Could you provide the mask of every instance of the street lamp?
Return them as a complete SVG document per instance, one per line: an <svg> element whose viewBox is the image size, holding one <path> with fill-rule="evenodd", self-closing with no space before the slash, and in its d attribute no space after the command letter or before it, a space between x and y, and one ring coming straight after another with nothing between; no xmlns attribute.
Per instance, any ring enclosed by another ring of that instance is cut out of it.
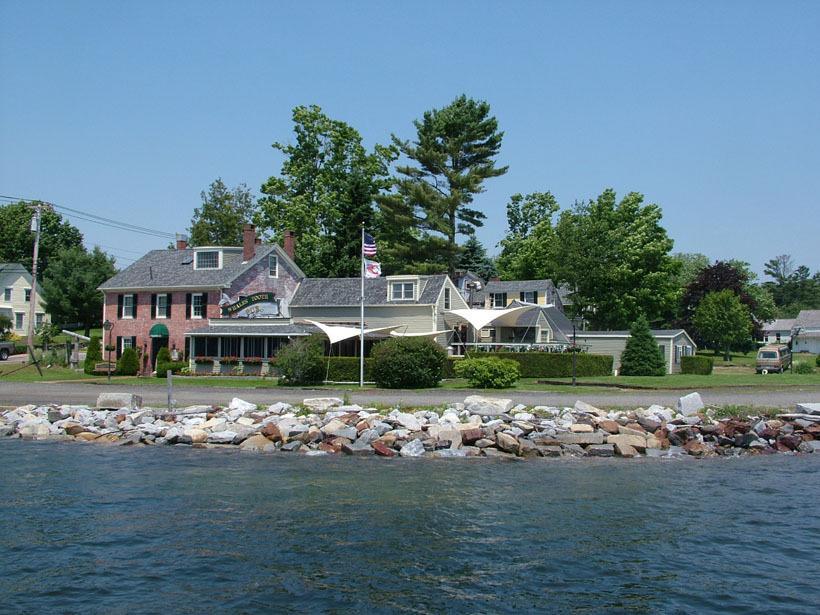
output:
<svg viewBox="0 0 820 615"><path fill-rule="evenodd" d="M576 328L580 326L582 319L577 316L571 319L572 325L572 386L576 387L577 352L576 335Z"/></svg>
<svg viewBox="0 0 820 615"><path fill-rule="evenodd" d="M110 386L111 380L111 362L110 358L111 352L111 331L113 328L113 323L106 319L103 324L103 328L108 334L108 342L106 346L107 350L107 369L106 367L108 383Z"/></svg>

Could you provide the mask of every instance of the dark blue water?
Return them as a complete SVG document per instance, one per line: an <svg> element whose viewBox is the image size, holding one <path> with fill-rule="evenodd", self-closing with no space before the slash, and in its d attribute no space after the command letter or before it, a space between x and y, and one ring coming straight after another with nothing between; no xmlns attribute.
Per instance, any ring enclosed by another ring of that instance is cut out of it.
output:
<svg viewBox="0 0 820 615"><path fill-rule="evenodd" d="M305 457L293 455L256 456L230 451L199 451L179 447L137 448L0 440L0 612L249 612L294 610L301 612L556 612L595 613L605 610L640 612L748 612L816 613L820 607L820 456L695 460L588 461L398 460Z"/></svg>

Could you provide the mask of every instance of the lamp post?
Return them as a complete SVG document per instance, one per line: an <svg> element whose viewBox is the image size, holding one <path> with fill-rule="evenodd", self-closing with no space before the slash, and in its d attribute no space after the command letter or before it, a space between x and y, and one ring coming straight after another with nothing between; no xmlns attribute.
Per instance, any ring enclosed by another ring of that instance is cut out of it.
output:
<svg viewBox="0 0 820 615"><path fill-rule="evenodd" d="M110 359L111 351L111 331L113 328L113 323L106 319L103 324L103 328L108 334L108 343L106 344L107 354L107 369L106 367L108 384L110 385L111 379L111 363Z"/></svg>
<svg viewBox="0 0 820 615"><path fill-rule="evenodd" d="M577 316L572 319L572 386L575 387L576 385L577 353L576 334L576 330L577 326L581 324L581 319Z"/></svg>

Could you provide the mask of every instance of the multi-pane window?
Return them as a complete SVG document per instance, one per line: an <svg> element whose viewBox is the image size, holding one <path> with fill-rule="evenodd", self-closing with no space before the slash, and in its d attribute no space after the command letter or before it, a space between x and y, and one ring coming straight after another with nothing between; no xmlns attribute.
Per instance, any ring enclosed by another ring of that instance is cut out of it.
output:
<svg viewBox="0 0 820 615"><path fill-rule="evenodd" d="M191 312L192 318L203 318L204 314L203 303L204 305L203 297L203 293L197 293L192 295L192 308Z"/></svg>
<svg viewBox="0 0 820 615"><path fill-rule="evenodd" d="M123 319L131 319L135 317L135 295L131 294L127 294L123 296Z"/></svg>
<svg viewBox="0 0 820 615"><path fill-rule="evenodd" d="M24 326L24 313L22 312L19 312L15 313L15 328L18 330L22 330Z"/></svg>
<svg viewBox="0 0 820 615"><path fill-rule="evenodd" d="M168 294L158 294L156 300L156 318L163 319L168 317Z"/></svg>
<svg viewBox="0 0 820 615"><path fill-rule="evenodd" d="M269 277L273 278L278 277L278 256L274 254L270 254L268 259L269 267Z"/></svg>
<svg viewBox="0 0 820 615"><path fill-rule="evenodd" d="M507 293L491 293L490 297L491 299L491 308L502 308L507 306Z"/></svg>
<svg viewBox="0 0 820 615"><path fill-rule="evenodd" d="M12 288L5 288L4 291L4 301L9 302L12 300Z"/></svg>
<svg viewBox="0 0 820 615"><path fill-rule="evenodd" d="M399 300L414 299L414 282L394 282L392 285L391 298L394 300Z"/></svg>
<svg viewBox="0 0 820 615"><path fill-rule="evenodd" d="M451 289L446 287L445 286L444 293L444 309L447 310L451 309Z"/></svg>
<svg viewBox="0 0 820 615"><path fill-rule="evenodd" d="M35 318L35 323L36 327L40 327L43 325L44 319L44 314L42 313L36 313Z"/></svg>
<svg viewBox="0 0 820 615"><path fill-rule="evenodd" d="M25 289L25 299L24 297L25 302L30 302L31 298L31 292L32 292L30 288L26 288L28 289Z"/></svg>
<svg viewBox="0 0 820 615"><path fill-rule="evenodd" d="M122 346L121 350L123 350L123 351L128 348L132 348L132 338L130 337L123 337L121 338Z"/></svg>
<svg viewBox="0 0 820 615"><path fill-rule="evenodd" d="M212 251L196 251L196 269L219 269L219 251L214 250Z"/></svg>
<svg viewBox="0 0 820 615"><path fill-rule="evenodd" d="M536 303L537 294L536 291L521 291L520 294L520 301L528 303Z"/></svg>

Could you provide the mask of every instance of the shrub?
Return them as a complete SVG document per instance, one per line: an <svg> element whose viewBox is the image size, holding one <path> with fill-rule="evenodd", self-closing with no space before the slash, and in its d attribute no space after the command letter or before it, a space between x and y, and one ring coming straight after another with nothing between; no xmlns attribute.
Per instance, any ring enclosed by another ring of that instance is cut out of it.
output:
<svg viewBox="0 0 820 615"><path fill-rule="evenodd" d="M520 378L559 378L572 377L572 353L524 352L477 352L468 354L468 359L488 357L513 360L519 364ZM599 376L611 376L613 367L613 357L609 355L600 355L584 353L577 353L576 375L580 377ZM462 359L456 359L450 362L456 366Z"/></svg>
<svg viewBox="0 0 820 615"><path fill-rule="evenodd" d="M291 385L307 385L320 384L324 380L326 368L324 358L324 339L316 334L311 336L296 338L279 352L276 362L276 366L281 376L280 383Z"/></svg>
<svg viewBox="0 0 820 615"><path fill-rule="evenodd" d="M620 374L624 376L664 376L666 372L665 363L659 346L651 333L648 322L642 315L633 324L624 350L621 356L621 367Z"/></svg>
<svg viewBox="0 0 820 615"><path fill-rule="evenodd" d="M166 378L168 369L174 374L181 373L183 369L188 367L188 361L172 361L170 352L167 347L162 347L157 354L156 363L156 376L159 378Z"/></svg>
<svg viewBox="0 0 820 615"><path fill-rule="evenodd" d="M117 373L121 375L133 376L137 374L139 370L139 359L136 352L133 348L126 348L117 362Z"/></svg>
<svg viewBox="0 0 820 615"><path fill-rule="evenodd" d="M511 387L516 383L520 376L519 364L513 360L488 357L468 359L461 361L455 365L455 373L460 377L466 378L471 386L481 388L492 388L497 389Z"/></svg>
<svg viewBox="0 0 820 615"><path fill-rule="evenodd" d="M793 371L798 374L813 374L814 370L813 366L808 362L799 362L794 364Z"/></svg>
<svg viewBox="0 0 820 615"><path fill-rule="evenodd" d="M815 358L815 363L817 367L820 367L820 354L818 354Z"/></svg>
<svg viewBox="0 0 820 615"><path fill-rule="evenodd" d="M169 348L165 346L158 351L156 358L156 364L162 363L169 362L171 361L171 356Z"/></svg>
<svg viewBox="0 0 820 615"><path fill-rule="evenodd" d="M713 370L714 360L708 357L700 356L685 356L681 357L681 373L684 374L710 375Z"/></svg>
<svg viewBox="0 0 820 615"><path fill-rule="evenodd" d="M386 388L420 388L437 386L443 376L444 366L447 356L441 346L426 338L395 338L380 343L373 348L371 355L373 361L372 376L378 386Z"/></svg>
<svg viewBox="0 0 820 615"><path fill-rule="evenodd" d="M102 361L102 356L101 345L99 336L91 336L87 349L84 364L84 372L87 374L92 374L94 369L95 364Z"/></svg>

